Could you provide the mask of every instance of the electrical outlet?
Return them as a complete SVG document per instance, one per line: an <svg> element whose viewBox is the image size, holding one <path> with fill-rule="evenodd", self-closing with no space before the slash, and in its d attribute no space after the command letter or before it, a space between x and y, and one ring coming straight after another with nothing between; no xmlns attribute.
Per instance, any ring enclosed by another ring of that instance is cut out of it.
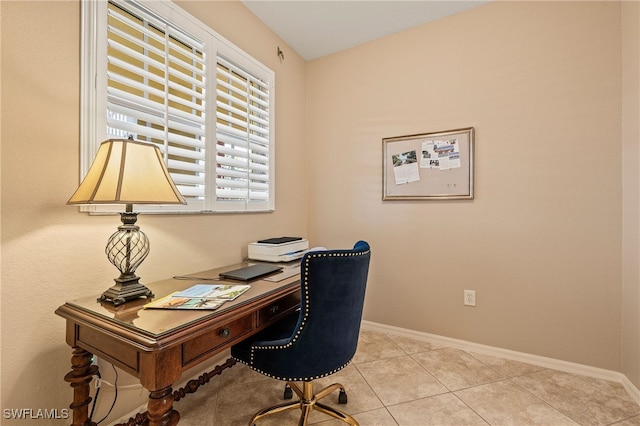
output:
<svg viewBox="0 0 640 426"><path fill-rule="evenodd" d="M464 305L467 306L476 306L476 297L475 290L464 290Z"/></svg>

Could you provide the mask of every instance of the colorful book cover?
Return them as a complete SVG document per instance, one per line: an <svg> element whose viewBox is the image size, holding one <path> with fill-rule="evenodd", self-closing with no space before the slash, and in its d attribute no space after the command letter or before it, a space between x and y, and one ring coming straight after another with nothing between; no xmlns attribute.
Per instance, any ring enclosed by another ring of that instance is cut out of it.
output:
<svg viewBox="0 0 640 426"><path fill-rule="evenodd" d="M144 305L144 309L171 309L194 310L214 310L220 307L226 300L221 299L201 297L177 297L175 292L171 294Z"/></svg>
<svg viewBox="0 0 640 426"><path fill-rule="evenodd" d="M211 284L197 284L187 289L174 293L174 297L199 298L207 298L227 300L233 300L245 292L250 289L250 285Z"/></svg>

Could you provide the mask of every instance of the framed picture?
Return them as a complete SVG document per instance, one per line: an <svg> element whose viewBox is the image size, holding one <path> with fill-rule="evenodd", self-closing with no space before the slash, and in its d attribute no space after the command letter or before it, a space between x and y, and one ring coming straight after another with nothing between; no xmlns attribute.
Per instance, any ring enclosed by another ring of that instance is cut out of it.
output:
<svg viewBox="0 0 640 426"><path fill-rule="evenodd" d="M383 138L383 200L429 200L474 199L474 127L460 129L395 137Z"/></svg>

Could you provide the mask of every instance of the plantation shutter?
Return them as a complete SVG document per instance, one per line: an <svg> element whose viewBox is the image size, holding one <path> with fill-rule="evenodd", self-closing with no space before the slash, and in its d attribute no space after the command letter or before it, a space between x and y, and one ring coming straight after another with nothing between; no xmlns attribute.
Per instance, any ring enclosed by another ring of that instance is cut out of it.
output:
<svg viewBox="0 0 640 426"><path fill-rule="evenodd" d="M171 1L138 2L134 0L110 0L106 2L82 2L82 49L81 170L86 173L101 142L108 138L132 138L156 144L163 153L169 172L189 205L137 206L138 211L164 212L273 211L275 206L274 187L274 73L179 7ZM89 212L111 212L118 209L107 205L86 207Z"/></svg>
<svg viewBox="0 0 640 426"><path fill-rule="evenodd" d="M206 71L203 44L170 24L140 9L126 11L110 3L108 8L107 49L107 133L114 137L126 137L131 134L135 139L158 144L164 154L171 175L183 196L203 198L205 185L205 75Z"/></svg>
<svg viewBox="0 0 640 426"><path fill-rule="evenodd" d="M216 132L217 137L216 174L216 200L221 201L243 201L247 203L269 201L270 176L269 111L269 84L249 73L219 55L217 61L217 109Z"/></svg>

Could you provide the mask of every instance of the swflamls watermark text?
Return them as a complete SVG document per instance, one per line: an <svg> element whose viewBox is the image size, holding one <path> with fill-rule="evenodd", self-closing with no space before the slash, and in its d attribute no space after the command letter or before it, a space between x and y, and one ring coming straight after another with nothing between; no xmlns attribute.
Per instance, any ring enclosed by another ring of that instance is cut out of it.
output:
<svg viewBox="0 0 640 426"><path fill-rule="evenodd" d="M60 409L45 409L23 408L17 408L13 409L3 409L2 415L4 419L44 420L61 419L68 419L70 414L68 408Z"/></svg>

